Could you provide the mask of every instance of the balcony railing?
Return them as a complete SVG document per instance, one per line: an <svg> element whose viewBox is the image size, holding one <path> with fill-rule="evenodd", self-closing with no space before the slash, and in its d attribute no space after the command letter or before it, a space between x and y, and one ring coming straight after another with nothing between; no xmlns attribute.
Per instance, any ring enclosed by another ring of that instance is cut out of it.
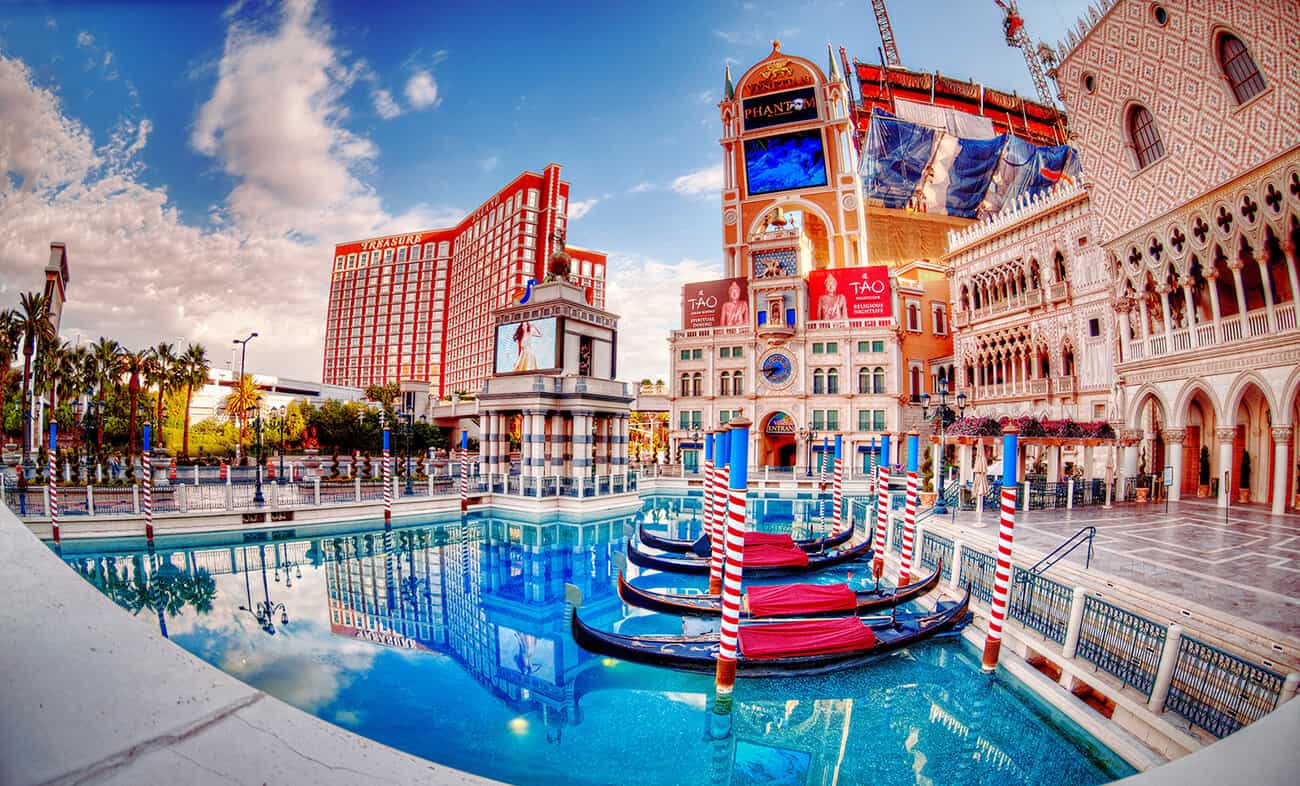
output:
<svg viewBox="0 0 1300 786"><path fill-rule="evenodd" d="M1072 375L1068 376L1061 376L1055 377L1052 384L1053 392L1059 395L1075 393L1076 387L1076 377Z"/></svg>
<svg viewBox="0 0 1300 786"><path fill-rule="evenodd" d="M1049 285L1049 298L1053 303L1065 300L1069 297L1069 282L1058 282Z"/></svg>
<svg viewBox="0 0 1300 786"><path fill-rule="evenodd" d="M1030 395L1040 396L1044 396L1048 394L1048 379L1030 379L1028 388Z"/></svg>
<svg viewBox="0 0 1300 786"><path fill-rule="evenodd" d="M1272 325L1267 308L1257 309L1244 315L1236 315L1221 319L1216 332L1216 325L1209 322L1197 325L1193 328L1179 328L1167 334L1161 333L1129 342L1126 348L1125 361L1135 361L1245 341L1284 331L1294 331L1298 328L1295 302L1288 302L1274 307Z"/></svg>

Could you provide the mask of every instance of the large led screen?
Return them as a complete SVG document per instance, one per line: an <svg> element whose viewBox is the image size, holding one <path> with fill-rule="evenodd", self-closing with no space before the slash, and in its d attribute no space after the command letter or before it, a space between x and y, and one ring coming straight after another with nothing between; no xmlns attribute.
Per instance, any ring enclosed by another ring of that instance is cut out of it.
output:
<svg viewBox="0 0 1300 786"><path fill-rule="evenodd" d="M749 195L756 195L803 188L827 185L824 151L820 129L804 131L745 140L746 181Z"/></svg>
<svg viewBox="0 0 1300 786"><path fill-rule="evenodd" d="M558 369L557 348L558 319L554 316L541 319L497 325L496 340L495 373L500 374L520 373Z"/></svg>

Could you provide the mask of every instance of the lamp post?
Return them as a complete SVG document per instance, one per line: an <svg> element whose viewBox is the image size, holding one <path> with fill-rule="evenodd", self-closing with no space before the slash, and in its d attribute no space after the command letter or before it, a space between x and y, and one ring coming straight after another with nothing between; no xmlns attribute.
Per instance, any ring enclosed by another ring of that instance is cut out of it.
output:
<svg viewBox="0 0 1300 786"><path fill-rule="evenodd" d="M236 382L236 389L241 384L245 371L246 347L248 342L260 335L256 332L252 332L246 339L236 339L232 340L232 345L237 344L241 346L241 353L240 374L239 378ZM236 449L236 464L241 458L242 445L237 442Z"/></svg>
<svg viewBox="0 0 1300 786"><path fill-rule="evenodd" d="M701 451L700 448L702 437L700 430L696 429L691 433L692 444L695 450L695 454L697 457L695 464L696 472L700 471L701 464L698 457Z"/></svg>
<svg viewBox="0 0 1300 786"><path fill-rule="evenodd" d="M936 413L939 417L940 427L940 458L938 467L939 481L937 490L938 494L934 510L935 515L946 515L948 511L944 499L944 467L946 456L945 436L948 416L952 410L946 405L949 392L948 384L945 380L940 382L939 397L939 403ZM930 416L929 408L931 401L931 396L927 391L920 395L923 420L929 420ZM964 411L967 401L967 395L963 392L956 395L957 413L959 418Z"/></svg>
<svg viewBox="0 0 1300 786"><path fill-rule="evenodd" d="M278 480L281 485L285 482L285 469L284 458L286 442L287 416L287 406L283 405L275 409L275 411L279 419L280 443L280 452L279 459Z"/></svg>
<svg viewBox="0 0 1300 786"><path fill-rule="evenodd" d="M408 410L404 410L397 413L399 421L403 429L403 460L405 471L405 496L413 496L413 485L410 450L410 445L414 422L414 413Z"/></svg>
<svg viewBox="0 0 1300 786"><path fill-rule="evenodd" d="M812 478L812 447L818 432L813 428L799 428L798 435L807 442L807 468L806 472L808 477Z"/></svg>
<svg viewBox="0 0 1300 786"><path fill-rule="evenodd" d="M245 418L254 417L257 442L254 505L262 505L265 501L262 486L262 473L263 469L262 458L262 442L260 410L259 405L250 405L245 411Z"/></svg>
<svg viewBox="0 0 1300 786"><path fill-rule="evenodd" d="M269 599L269 587L265 562L265 555L264 546L259 546L261 571L265 600L254 603L251 599L251 589L248 573L248 558L247 546L244 550L244 569L246 589L247 606L242 605L238 607L239 611L247 612L254 616L262 630L269 635L275 635L274 616L277 610L280 614L280 624L285 626L289 623L286 606L282 602L274 603Z"/></svg>

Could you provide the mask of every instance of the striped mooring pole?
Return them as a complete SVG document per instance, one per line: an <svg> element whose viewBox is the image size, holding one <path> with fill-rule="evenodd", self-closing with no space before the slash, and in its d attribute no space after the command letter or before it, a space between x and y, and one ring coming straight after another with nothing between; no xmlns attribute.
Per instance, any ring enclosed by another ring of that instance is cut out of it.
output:
<svg viewBox="0 0 1300 786"><path fill-rule="evenodd" d="M57 425L51 417L49 432L48 469L47 479L49 502L53 541L56 545L60 544L58 489L56 473L57 429ZM17 471L25 473L25 468L20 466Z"/></svg>
<svg viewBox="0 0 1300 786"><path fill-rule="evenodd" d="M725 535L730 475L729 463L731 440L727 429L719 429L715 441L715 461L712 504L714 525L711 540L711 552L709 578L709 594L721 594L725 556Z"/></svg>
<svg viewBox="0 0 1300 786"><path fill-rule="evenodd" d="M382 447L383 453L382 462L384 520L386 529L391 528L392 512L392 490L390 444L390 431L386 424L382 433Z"/></svg>
<svg viewBox="0 0 1300 786"><path fill-rule="evenodd" d="M711 549L713 540L713 501L715 436L713 432L709 432L705 436L703 471L703 486L704 492L702 500L702 534L708 538Z"/></svg>
<svg viewBox="0 0 1300 786"><path fill-rule="evenodd" d="M833 531L837 534L841 533L843 528L843 436L837 434L834 443L834 459L832 485L832 509Z"/></svg>
<svg viewBox="0 0 1300 786"><path fill-rule="evenodd" d="M818 458L818 484L817 505L819 525L823 524L825 517L825 510L824 501L822 494L826 488L826 461L829 450L829 445L828 438L824 437L823 440L822 450Z"/></svg>
<svg viewBox="0 0 1300 786"><path fill-rule="evenodd" d="M463 430L461 434L460 457L460 503L462 513L468 510L468 433Z"/></svg>
<svg viewBox="0 0 1300 786"><path fill-rule="evenodd" d="M919 436L917 432L908 432L907 439L906 489L904 516L904 525L901 548L899 577L896 586L901 587L906 585L909 578L914 549L916 515L919 499L918 459L919 445Z"/></svg>
<svg viewBox="0 0 1300 786"><path fill-rule="evenodd" d="M877 468L877 482L876 532L874 537L872 573L878 587L883 572L885 547L889 514L889 504L890 437L887 433L882 435Z"/></svg>
<svg viewBox="0 0 1300 786"><path fill-rule="evenodd" d="M143 496L143 509L145 521L145 529L147 544L152 547L154 540L152 491L153 481L153 467L150 459L151 441L151 428L149 424L144 424L142 428L142 442Z"/></svg>
<svg viewBox="0 0 1300 786"><path fill-rule="evenodd" d="M1006 426L1003 430L1003 477L1001 489L999 539L988 630L982 660L982 671L987 672L995 671L1000 652L1003 622L1006 616L1012 567L1011 563L1015 516L1016 495L1019 458L1018 447L1018 429Z"/></svg>
<svg viewBox="0 0 1300 786"><path fill-rule="evenodd" d="M731 465L728 483L728 503L725 538L726 544L726 558L722 594L722 617L715 685L718 696L730 696L735 681L746 519L746 506L749 433L751 422L742 416L729 422L730 432L727 436L730 443L729 461Z"/></svg>

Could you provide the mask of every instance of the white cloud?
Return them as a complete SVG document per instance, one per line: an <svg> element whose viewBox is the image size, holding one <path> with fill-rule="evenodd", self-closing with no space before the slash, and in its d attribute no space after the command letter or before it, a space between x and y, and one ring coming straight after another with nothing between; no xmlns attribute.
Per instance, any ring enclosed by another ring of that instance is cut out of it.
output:
<svg viewBox="0 0 1300 786"><path fill-rule="evenodd" d="M376 113L386 120L396 118L402 113L401 109L393 98L391 92L385 89L375 89L371 94L372 99Z"/></svg>
<svg viewBox="0 0 1300 786"><path fill-rule="evenodd" d="M53 31L57 31L58 27L57 20L52 17L48 17L46 21L46 25L48 29Z"/></svg>
<svg viewBox="0 0 1300 786"><path fill-rule="evenodd" d="M104 66L109 66L113 61L113 54L111 50L105 52L103 63Z"/></svg>
<svg viewBox="0 0 1300 786"><path fill-rule="evenodd" d="M656 190L657 186L649 181L642 181L628 189L628 193L644 193Z"/></svg>
<svg viewBox="0 0 1300 786"><path fill-rule="evenodd" d="M421 109L436 105L439 101L438 86L432 75L427 70L419 69L408 80L405 87L405 96L414 109Z"/></svg>
<svg viewBox="0 0 1300 786"><path fill-rule="evenodd" d="M51 91L34 86L31 71L24 62L0 56L0 116L6 117L6 123L0 123L0 213L15 195L10 192L17 188L30 192L42 192L79 182L98 161L89 131L77 121L68 119L60 113L58 99Z"/></svg>
<svg viewBox="0 0 1300 786"><path fill-rule="evenodd" d="M695 171L675 178L671 185L672 190L680 194L690 196L720 192L723 184L723 173L722 164Z"/></svg>
<svg viewBox="0 0 1300 786"><path fill-rule="evenodd" d="M667 339L671 331L681 327L681 288L685 283L721 278L721 267L719 263L685 257L673 264L653 258L613 251L608 258L606 301L611 312L620 315L619 332L619 378L627 380L666 379L668 372L668 352Z"/></svg>
<svg viewBox="0 0 1300 786"><path fill-rule="evenodd" d="M85 31L79 31L77 38L77 45L80 47L88 47L93 45L95 40L93 35Z"/></svg>
<svg viewBox="0 0 1300 786"><path fill-rule="evenodd" d="M696 98L700 103L709 104L716 103L717 100L713 91L709 90L704 90L697 94Z"/></svg>
<svg viewBox="0 0 1300 786"><path fill-rule="evenodd" d="M568 206L568 216L569 220L579 220L589 213L596 205L600 200L596 198L586 200L570 202Z"/></svg>
<svg viewBox="0 0 1300 786"><path fill-rule="evenodd" d="M490 155L480 161L480 167L485 172L489 172L495 170L498 166L500 162L499 157L495 155Z"/></svg>

